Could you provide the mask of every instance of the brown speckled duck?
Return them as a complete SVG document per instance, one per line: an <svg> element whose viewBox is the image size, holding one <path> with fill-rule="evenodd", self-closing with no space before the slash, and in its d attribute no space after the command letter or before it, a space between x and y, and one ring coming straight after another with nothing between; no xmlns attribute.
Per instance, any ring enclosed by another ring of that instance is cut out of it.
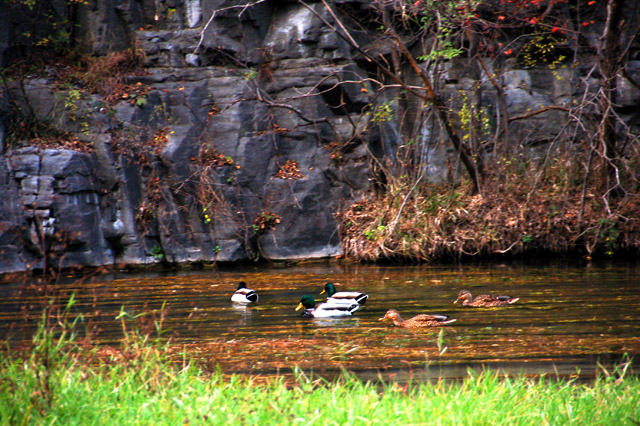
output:
<svg viewBox="0 0 640 426"><path fill-rule="evenodd" d="M508 306L519 300L519 298L514 298L504 295L500 295L482 294L473 298L471 294L468 290L460 290L458 297L454 302L462 301L462 307L499 307Z"/></svg>
<svg viewBox="0 0 640 426"><path fill-rule="evenodd" d="M390 319L395 326L409 328L413 328L434 327L446 325L456 321L456 319L451 319L445 315L434 315L424 314L418 315L406 320L402 319L398 311L391 309L387 311L384 317L380 318L379 321Z"/></svg>

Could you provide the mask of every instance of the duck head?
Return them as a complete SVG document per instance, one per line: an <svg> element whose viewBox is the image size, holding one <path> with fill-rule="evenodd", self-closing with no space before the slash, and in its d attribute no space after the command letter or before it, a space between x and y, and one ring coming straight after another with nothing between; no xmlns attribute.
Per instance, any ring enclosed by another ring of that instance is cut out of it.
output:
<svg viewBox="0 0 640 426"><path fill-rule="evenodd" d="M388 320L386 319L392 320L394 323L402 321L399 312L394 309L389 309L386 313L383 318L379 318L379 321Z"/></svg>
<svg viewBox="0 0 640 426"><path fill-rule="evenodd" d="M337 292L336 291L334 284L330 282L328 282L324 287L323 291L319 294L324 294L325 292L329 295L327 296L330 297Z"/></svg>
<svg viewBox="0 0 640 426"><path fill-rule="evenodd" d="M305 309L311 309L315 308L315 302L314 298L310 295L304 295L301 299L299 305L297 306L296 311L297 311L304 308Z"/></svg>
<svg viewBox="0 0 640 426"><path fill-rule="evenodd" d="M457 298L454 302L455 303L457 303L459 301L467 302L471 302L472 301L472 297L471 293L467 290L461 290Z"/></svg>
<svg viewBox="0 0 640 426"><path fill-rule="evenodd" d="M242 281L240 281L238 285L238 290L247 288L246 286L246 282Z"/></svg>

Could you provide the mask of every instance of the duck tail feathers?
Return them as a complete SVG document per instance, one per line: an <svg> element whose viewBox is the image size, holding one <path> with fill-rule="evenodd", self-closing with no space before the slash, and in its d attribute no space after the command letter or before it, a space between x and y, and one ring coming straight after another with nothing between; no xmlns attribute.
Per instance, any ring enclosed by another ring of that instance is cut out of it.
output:
<svg viewBox="0 0 640 426"><path fill-rule="evenodd" d="M251 302L254 302L252 303L258 302L259 298L257 292L253 291L246 294L246 298Z"/></svg>

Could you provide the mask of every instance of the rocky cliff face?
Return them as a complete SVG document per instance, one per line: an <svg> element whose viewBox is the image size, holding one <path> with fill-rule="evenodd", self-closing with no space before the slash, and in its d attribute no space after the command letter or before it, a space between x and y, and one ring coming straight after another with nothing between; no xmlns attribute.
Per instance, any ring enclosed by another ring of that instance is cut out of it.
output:
<svg viewBox="0 0 640 426"><path fill-rule="evenodd" d="M99 53L134 42L145 52L148 72L130 78L127 83L148 88L136 103L125 97L109 107L96 94L69 101L74 89L54 90L53 78L26 79L26 87L9 86L2 95L45 119L56 119L56 125L94 145L96 152L10 147L5 142L0 171L3 198L0 207L0 272L58 267L171 263L233 262L263 258L282 260L332 257L342 253L335 214L342 205L356 200L368 189L370 169L365 142L346 150L336 161L336 141L349 139L353 130L347 113L334 114L325 97L313 95L320 80L327 87L339 79L362 79L349 59L347 49L305 9L292 4L277 10L273 6L259 5L247 10L239 21L233 8L204 27L213 10L225 7L222 1L167 3L157 29L141 30L149 13L139 2L104 2L85 12L83 29L95 36L93 48ZM341 89L354 105L354 115L368 102L357 84ZM286 107L276 107L285 98Z"/></svg>
<svg viewBox="0 0 640 426"><path fill-rule="evenodd" d="M109 104L100 94L81 93L76 86L62 86L44 70L6 84L2 90L0 143L0 273L56 267L177 263L237 262L257 259L286 260L333 257L342 254L335 213L371 191L372 159L392 167L397 148L404 143L395 120L373 122L365 113L367 107L385 100L373 98L366 61L327 25L337 23L323 3L257 1L252 3L220 0L101 0L69 9L65 1L52 2L63 15L73 13L94 54L101 55L135 45L144 52L146 72L126 77L127 90ZM566 78L553 78L551 70L509 69L503 76L509 111L515 115L541 106L566 104L574 89L570 83L578 70L562 70ZM93 150L52 149L8 143L7 130L17 108L68 133ZM515 127L511 137L548 141L563 127L560 116L551 111ZM423 135L429 141L427 178L436 183L444 178L449 160L442 137L425 127ZM452 97L470 84L453 63L446 76L446 92ZM16 42L6 30L3 37L2 64L10 62ZM375 44L363 30L357 34L359 44L388 55L388 47ZM497 103L495 91L486 80L482 103L493 109ZM368 1L340 0L330 5L348 5L351 11L367 11ZM634 86L625 92L626 103L635 103L639 91Z"/></svg>

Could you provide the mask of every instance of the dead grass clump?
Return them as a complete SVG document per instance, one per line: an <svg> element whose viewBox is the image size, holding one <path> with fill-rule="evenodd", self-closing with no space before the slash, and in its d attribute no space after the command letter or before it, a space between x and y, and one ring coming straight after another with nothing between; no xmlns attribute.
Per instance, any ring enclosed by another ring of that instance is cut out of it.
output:
<svg viewBox="0 0 640 426"><path fill-rule="evenodd" d="M574 162L560 157L542 170L528 167L509 165L486 179L482 195L471 195L464 190L465 186L425 185L412 189L409 183L394 183L385 194L360 201L339 215L345 255L361 261L402 260L422 261L477 256L513 255L530 252L595 254L613 256L617 251L640 249L640 198L637 193L628 192L614 197L601 180L590 177L586 191L582 185L583 178Z"/></svg>
<svg viewBox="0 0 640 426"><path fill-rule="evenodd" d="M41 149L66 149L81 152L86 154L93 152L94 146L92 141L83 141L71 133L55 127L48 121L38 120L35 116L25 117L16 114L15 119L11 121L8 129L7 140L7 145L16 148L22 146L31 146Z"/></svg>
<svg viewBox="0 0 640 426"><path fill-rule="evenodd" d="M110 105L122 99L139 99L148 93L148 88L139 84L128 84L125 79L130 75L143 73L144 53L139 49L131 48L117 52L113 52L103 57L89 58L86 70L80 74L80 78L86 89L92 93L99 93Z"/></svg>

